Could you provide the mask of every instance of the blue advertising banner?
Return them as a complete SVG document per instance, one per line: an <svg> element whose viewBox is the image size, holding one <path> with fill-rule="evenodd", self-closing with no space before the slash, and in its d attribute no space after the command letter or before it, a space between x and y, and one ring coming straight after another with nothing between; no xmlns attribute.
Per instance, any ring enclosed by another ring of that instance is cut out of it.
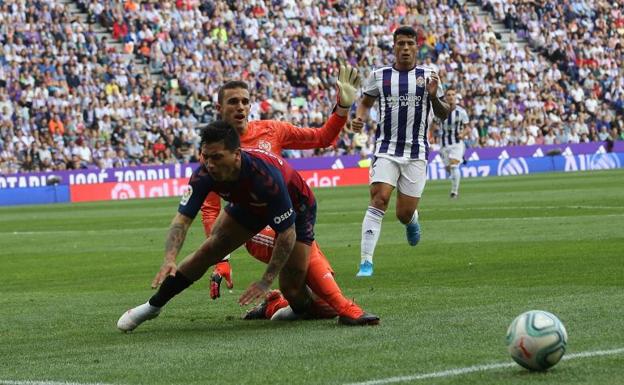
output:
<svg viewBox="0 0 624 385"><path fill-rule="evenodd" d="M57 185L55 186L31 187L16 189L0 189L0 206L6 206L30 204L62 203L70 201L70 190L68 185Z"/></svg>
<svg viewBox="0 0 624 385"><path fill-rule="evenodd" d="M587 154L564 156L524 157L470 161L460 167L462 177L480 177L495 176L522 175L545 172L567 172L624 168L624 153L599 153L597 154ZM448 178L442 159L436 158L428 166L428 179L433 180Z"/></svg>

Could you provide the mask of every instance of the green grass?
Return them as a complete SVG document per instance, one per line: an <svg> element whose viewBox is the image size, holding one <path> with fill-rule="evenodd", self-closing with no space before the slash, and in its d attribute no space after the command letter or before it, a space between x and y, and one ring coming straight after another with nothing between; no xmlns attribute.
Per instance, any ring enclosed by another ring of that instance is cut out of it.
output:
<svg viewBox="0 0 624 385"><path fill-rule="evenodd" d="M119 333L114 325L123 311L146 300L152 293L149 285L161 262L165 232L178 204L173 199L1 208L0 218L0 381L63 381L84 383L141 384L337 384L422 374L483 364L511 362L504 345L505 330L513 318L525 310L542 309L558 314L569 332L568 353L624 348L624 170L462 180L460 200L448 200L449 181L428 182L420 208L423 239L415 249L406 245L404 229L394 217L393 205L386 214L375 260L375 276L369 279L354 278L359 258L360 224L369 199L366 186L316 190L319 206L317 239L330 260L344 293L383 319L379 327L351 328L338 326L335 320L277 323L267 321L243 322L238 318L243 312L236 300L246 286L261 274L263 266L239 250L233 258L235 289L216 301L210 300L205 278L168 304L161 316L129 334ZM624 354L564 360L547 373L531 373L517 366L460 375L412 381L416 383L466 384L624 384ZM198 222L192 228L182 254L191 251L202 240L202 229Z"/></svg>

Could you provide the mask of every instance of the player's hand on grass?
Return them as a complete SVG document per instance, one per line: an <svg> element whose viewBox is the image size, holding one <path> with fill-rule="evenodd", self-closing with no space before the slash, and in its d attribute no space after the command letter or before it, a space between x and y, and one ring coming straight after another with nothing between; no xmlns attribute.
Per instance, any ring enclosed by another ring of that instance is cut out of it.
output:
<svg viewBox="0 0 624 385"><path fill-rule="evenodd" d="M363 128L364 124L364 120L359 117L355 117L351 122L351 130L357 133L361 132Z"/></svg>
<svg viewBox="0 0 624 385"><path fill-rule="evenodd" d="M341 65L340 67L337 84L338 88L338 106L344 108L349 109L356 100L359 88L361 83L361 79L356 68L352 67L349 65Z"/></svg>
<svg viewBox="0 0 624 385"><path fill-rule="evenodd" d="M173 262L164 262L159 271L152 282L151 287L154 289L158 287L165 280L167 276L175 276L177 269L176 263L172 261Z"/></svg>
<svg viewBox="0 0 624 385"><path fill-rule="evenodd" d="M270 288L270 283L262 280L251 283L250 285L242 295L239 299L239 303L241 306L245 306L255 302L259 299L264 299Z"/></svg>

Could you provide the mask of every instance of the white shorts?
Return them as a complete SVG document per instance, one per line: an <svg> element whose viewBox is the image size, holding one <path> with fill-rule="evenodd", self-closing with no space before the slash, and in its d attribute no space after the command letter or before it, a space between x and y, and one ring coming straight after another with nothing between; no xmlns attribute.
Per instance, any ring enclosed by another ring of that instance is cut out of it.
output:
<svg viewBox="0 0 624 385"><path fill-rule="evenodd" d="M410 160L403 162L383 157L375 157L369 169L369 184L381 182L394 186L403 194L413 197L420 198L425 187L427 171L427 161L418 159Z"/></svg>
<svg viewBox="0 0 624 385"><path fill-rule="evenodd" d="M450 160L453 159L459 161L460 163L463 161L463 157L465 152L465 145L463 141L459 141L461 142L448 146L446 146L440 149L440 154L446 167L450 165Z"/></svg>

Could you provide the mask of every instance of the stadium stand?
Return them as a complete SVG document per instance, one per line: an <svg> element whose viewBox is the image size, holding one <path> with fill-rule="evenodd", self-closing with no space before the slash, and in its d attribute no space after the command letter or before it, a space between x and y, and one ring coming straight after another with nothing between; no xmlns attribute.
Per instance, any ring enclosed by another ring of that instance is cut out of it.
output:
<svg viewBox="0 0 624 385"><path fill-rule="evenodd" d="M497 146L623 139L624 78L622 73L624 21L620 7L609 7L598 1L571 1L563 5L556 2L483 1L479 4L453 0L424 2L396 0L338 1L286 0L240 2L203 0L199 1L29 0L1 2L0 20L0 173L14 172L196 161L198 136L194 126L215 119L216 90L226 80L235 78L249 81L254 99L250 119L284 119L303 126L320 126L333 107L338 60L346 60L367 74L371 68L391 62L392 31L403 23L418 27L421 62L437 68L446 85L453 85L463 97L462 103L470 113L473 129L468 146ZM360 153L371 147L375 117L374 113L363 134L344 133L335 148L312 151L288 151L284 156L295 157Z"/></svg>

